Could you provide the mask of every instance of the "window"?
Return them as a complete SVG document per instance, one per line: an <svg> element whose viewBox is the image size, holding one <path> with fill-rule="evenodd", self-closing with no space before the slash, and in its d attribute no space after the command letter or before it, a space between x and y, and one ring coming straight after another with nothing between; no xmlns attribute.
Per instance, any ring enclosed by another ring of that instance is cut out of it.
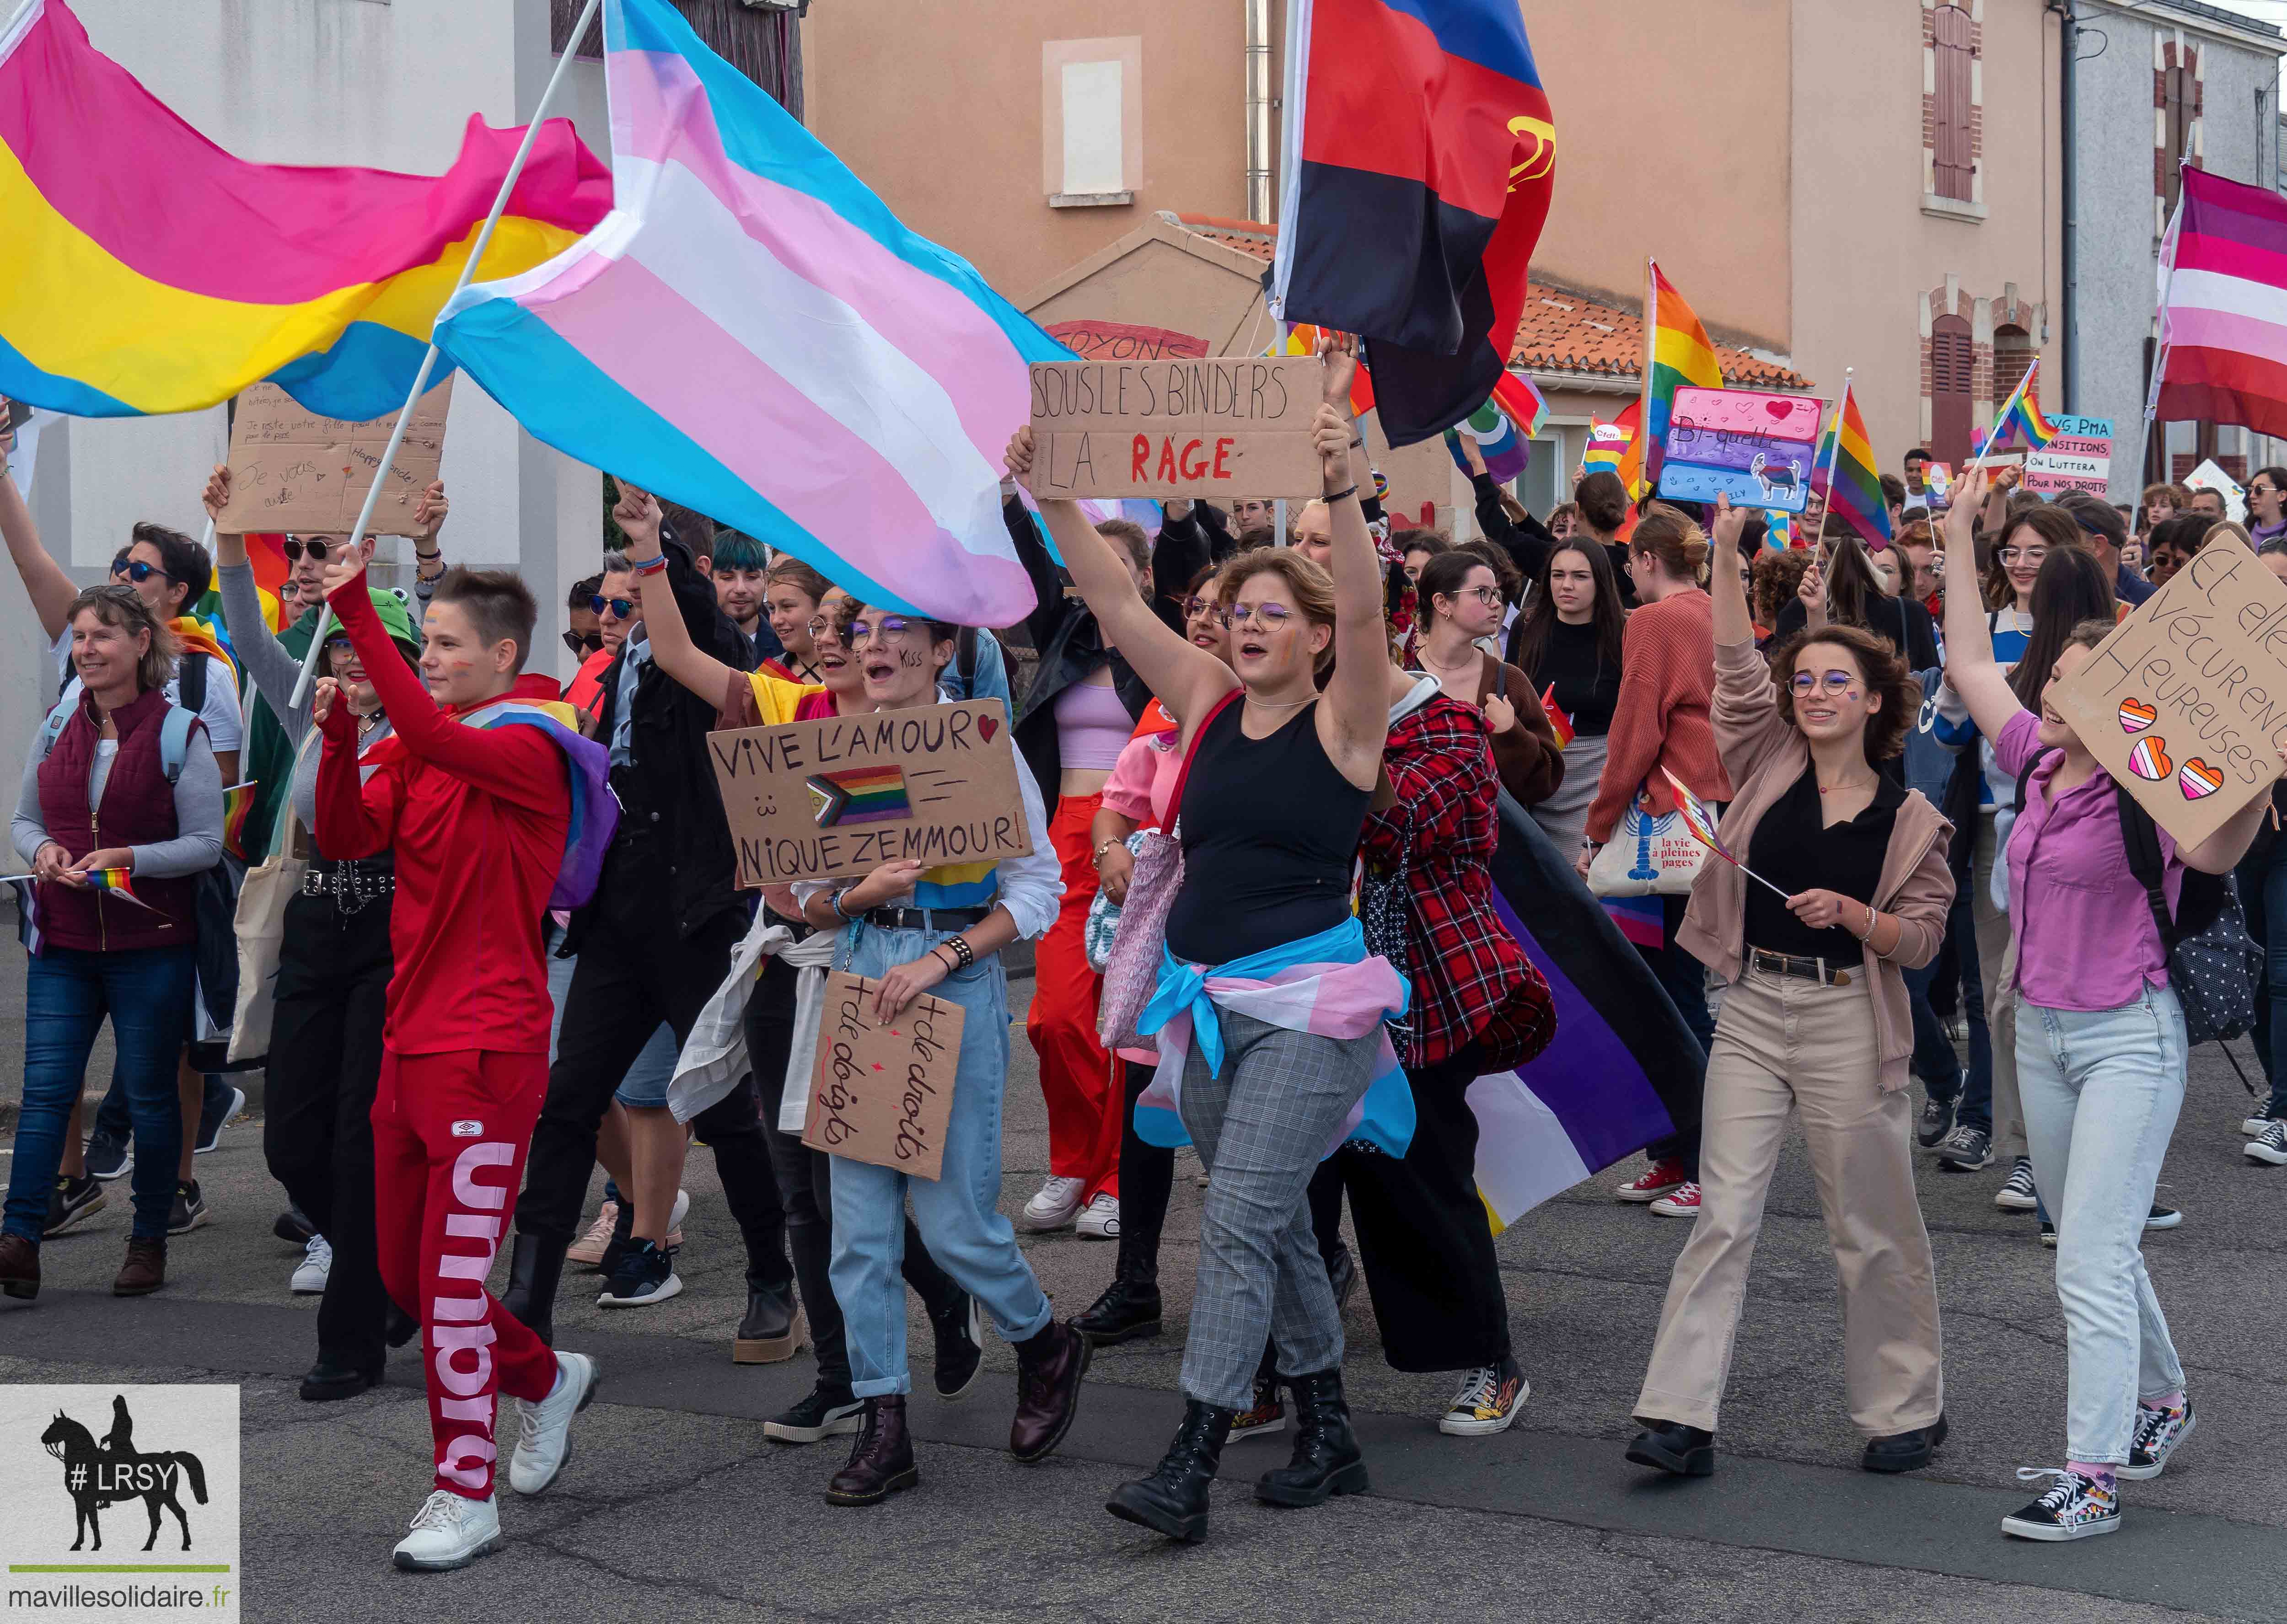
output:
<svg viewBox="0 0 2287 1624"><path fill-rule="evenodd" d="M1968 12L1959 5L1941 5L1934 12L1935 99L1934 119L1935 190L1936 196L1967 202L1974 197L1972 21Z"/></svg>
<svg viewBox="0 0 2287 1624"><path fill-rule="evenodd" d="M1142 43L1140 37L1043 42L1043 188L1052 207L1087 207L1132 203L1142 179L1141 84Z"/></svg>
<svg viewBox="0 0 2287 1624"><path fill-rule="evenodd" d="M1969 321L1961 316L1949 314L1935 319L1930 346L1931 450L1934 459L1959 469L1967 465L1972 455L1974 349Z"/></svg>
<svg viewBox="0 0 2287 1624"><path fill-rule="evenodd" d="M2161 192L2164 213L2172 213L2180 194L2180 175L2197 115L2198 89L2191 67L2175 63L2162 69L2163 116L2162 123L2164 147L2159 155Z"/></svg>
<svg viewBox="0 0 2287 1624"><path fill-rule="evenodd" d="M1997 400L2003 400L2014 389L2035 358L2036 352L2030 335L2023 329L2011 324L1996 327L1993 341L1993 372L1992 391ZM2037 384L2037 398L2041 392Z"/></svg>

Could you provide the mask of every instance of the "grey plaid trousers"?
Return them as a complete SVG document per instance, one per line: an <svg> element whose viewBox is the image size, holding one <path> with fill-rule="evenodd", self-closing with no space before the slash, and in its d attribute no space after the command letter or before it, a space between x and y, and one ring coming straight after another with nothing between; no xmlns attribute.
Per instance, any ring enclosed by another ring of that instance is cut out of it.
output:
<svg viewBox="0 0 2287 1624"><path fill-rule="evenodd" d="M1290 1031L1244 1014L1217 1009L1225 1050L1222 1076L1211 1076L1195 1040L1188 1054L1181 1086L1181 1118L1211 1177L1204 1205L1197 1285L1180 1384L1191 1398L1242 1412L1249 1407L1267 1337L1276 1337L1281 1374L1302 1375L1337 1368L1345 1351L1340 1315L1312 1231L1306 1197L1309 1183L1348 1113L1368 1087L1379 1050L1379 1029L1352 1040Z"/></svg>

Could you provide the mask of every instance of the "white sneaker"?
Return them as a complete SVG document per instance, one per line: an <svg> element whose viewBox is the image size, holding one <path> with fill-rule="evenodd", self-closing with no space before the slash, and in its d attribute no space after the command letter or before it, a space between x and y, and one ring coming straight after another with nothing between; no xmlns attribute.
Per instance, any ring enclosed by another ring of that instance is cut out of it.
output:
<svg viewBox="0 0 2287 1624"><path fill-rule="evenodd" d="M1080 1178L1050 1176L1023 1209L1016 1226L1029 1232L1042 1232L1060 1229L1072 1224L1080 1209L1086 1182Z"/></svg>
<svg viewBox="0 0 2287 1624"><path fill-rule="evenodd" d="M518 1494L535 1495L546 1490L559 1474L568 1456L571 1419L592 1400L599 1373L594 1360L584 1355L558 1351L556 1355L558 1375L549 1395L541 1401L517 1400L523 1425L510 1463L510 1485Z"/></svg>
<svg viewBox="0 0 2287 1624"><path fill-rule="evenodd" d="M291 1290L294 1295L320 1295L326 1289L332 1260L332 1248L323 1234L314 1234L306 1244L305 1257L292 1273Z"/></svg>
<svg viewBox="0 0 2287 1624"><path fill-rule="evenodd" d="M1075 1226L1077 1233L1083 1238L1116 1240L1121 1236L1119 1199L1108 1193L1099 1193L1078 1216Z"/></svg>
<svg viewBox="0 0 2287 1624"><path fill-rule="evenodd" d="M503 1542L495 1496L477 1501L441 1488L433 1492L410 1523L411 1533L393 1548L392 1562L400 1570L432 1572L457 1569L497 1548Z"/></svg>

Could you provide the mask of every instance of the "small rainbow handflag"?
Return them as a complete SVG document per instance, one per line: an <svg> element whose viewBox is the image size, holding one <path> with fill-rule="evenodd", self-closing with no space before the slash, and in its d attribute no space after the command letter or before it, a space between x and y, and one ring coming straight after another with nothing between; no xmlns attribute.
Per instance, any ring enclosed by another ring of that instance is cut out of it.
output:
<svg viewBox="0 0 2287 1624"><path fill-rule="evenodd" d="M1872 546L1886 546L1893 535L1889 511L1881 488L1879 470L1853 391L1847 382L1834 426L1829 432L1826 460L1830 468L1827 511L1842 516L1858 535Z"/></svg>
<svg viewBox="0 0 2287 1624"><path fill-rule="evenodd" d="M2057 431L2038 407L2033 382L2039 363L2037 357L1998 418L1994 427L1978 446L1977 455L1982 456L2004 450L2041 448L2055 438Z"/></svg>
<svg viewBox="0 0 2287 1624"><path fill-rule="evenodd" d="M1688 384L1720 390L1724 384L1720 364L1705 329L1692 309L1661 273L1655 261L1648 261L1647 293L1644 308L1645 351L1640 398L1641 427L1617 470L1633 497L1657 485L1676 388Z"/></svg>
<svg viewBox="0 0 2287 1624"><path fill-rule="evenodd" d="M1626 454L1641 419L1641 401L1631 402L1612 422L1598 422L1593 416L1580 469L1581 475L1600 471L1619 473L1621 463Z"/></svg>
<svg viewBox="0 0 2287 1624"><path fill-rule="evenodd" d="M1267 357L1283 356L1307 357L1316 355L1322 329L1314 323L1298 322L1292 325L1283 337L1275 337L1262 353ZM1375 399L1372 379L1367 367L1362 361L1355 375L1351 390L1352 416L1361 416L1374 407Z"/></svg>
<svg viewBox="0 0 2287 1624"><path fill-rule="evenodd" d="M1784 898L1790 894L1749 868L1718 837L1716 815L1665 765L1660 769L1672 788L1677 810L1690 832L1713 853L1729 862L1745 874Z"/></svg>
<svg viewBox="0 0 2287 1624"><path fill-rule="evenodd" d="M1561 749L1571 743L1576 736L1575 725L1571 717L1556 702L1554 696L1554 685L1552 681L1541 697L1541 703Z"/></svg>
<svg viewBox="0 0 2287 1624"><path fill-rule="evenodd" d="M848 769L811 776L804 780L815 804L814 821L822 828L871 821L907 819L912 816L903 769L896 764Z"/></svg>
<svg viewBox="0 0 2287 1624"><path fill-rule="evenodd" d="M90 890L106 893L149 911L159 912L134 893L131 882L131 871L123 866L84 871L84 878Z"/></svg>
<svg viewBox="0 0 2287 1624"><path fill-rule="evenodd" d="M254 792L260 780L245 780L225 788L224 794L225 807L224 844L226 853L241 861L248 861L243 842L245 825L255 801Z"/></svg>

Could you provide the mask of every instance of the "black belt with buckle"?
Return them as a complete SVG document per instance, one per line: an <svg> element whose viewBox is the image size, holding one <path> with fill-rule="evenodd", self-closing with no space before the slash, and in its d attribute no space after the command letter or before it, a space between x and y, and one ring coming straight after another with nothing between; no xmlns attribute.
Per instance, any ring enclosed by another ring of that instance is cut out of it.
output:
<svg viewBox="0 0 2287 1624"><path fill-rule="evenodd" d="M300 895L314 899L330 899L338 912L345 915L357 914L368 901L392 894L395 882L392 860L385 858L311 861L302 878Z"/></svg>
<svg viewBox="0 0 2287 1624"><path fill-rule="evenodd" d="M1750 968L1769 974L1813 980L1832 986L1846 986L1855 984L1852 970L1833 968L1823 958L1781 955L1759 948L1750 948Z"/></svg>
<svg viewBox="0 0 2287 1624"><path fill-rule="evenodd" d="M859 917L875 928L892 930L930 930L957 931L981 922L993 911L991 907L928 909L908 907L882 907L867 910Z"/></svg>

